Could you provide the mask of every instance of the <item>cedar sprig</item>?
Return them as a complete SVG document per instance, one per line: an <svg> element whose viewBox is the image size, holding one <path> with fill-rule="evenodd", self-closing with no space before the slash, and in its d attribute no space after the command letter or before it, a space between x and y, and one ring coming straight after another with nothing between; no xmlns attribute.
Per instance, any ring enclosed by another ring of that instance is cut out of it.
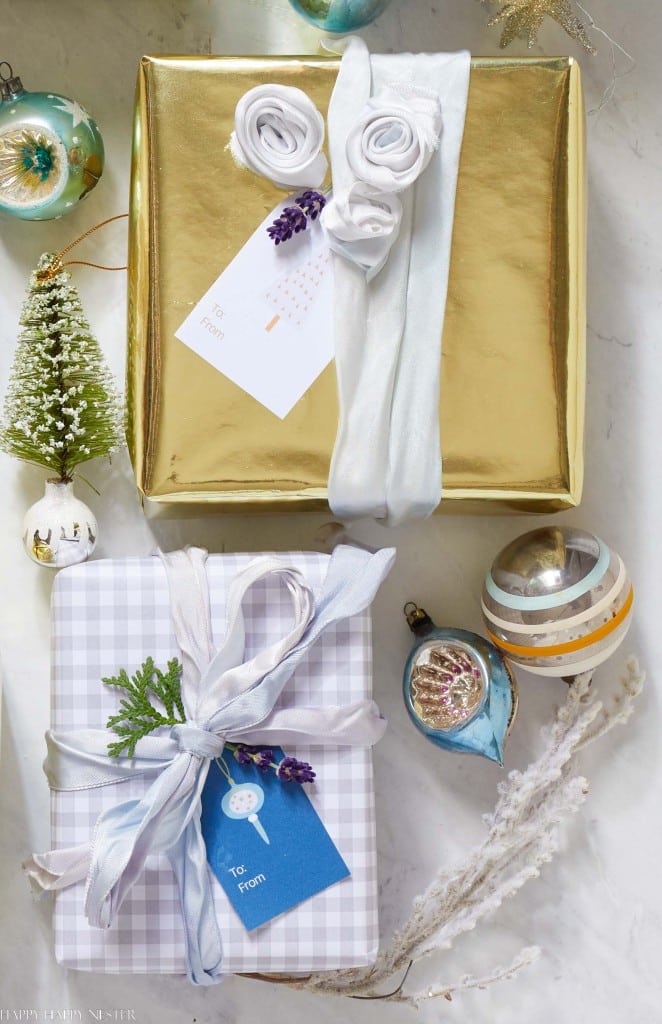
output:
<svg viewBox="0 0 662 1024"><path fill-rule="evenodd" d="M176 657L169 661L164 674L149 656L130 679L125 669L121 669L118 676L103 678L103 683L123 689L127 695L120 700L120 711L108 718L107 725L120 739L107 745L109 757L133 757L138 741L160 727L186 723L187 719L181 697L181 680L182 666ZM151 702L150 694L158 700L164 709L165 714Z"/></svg>

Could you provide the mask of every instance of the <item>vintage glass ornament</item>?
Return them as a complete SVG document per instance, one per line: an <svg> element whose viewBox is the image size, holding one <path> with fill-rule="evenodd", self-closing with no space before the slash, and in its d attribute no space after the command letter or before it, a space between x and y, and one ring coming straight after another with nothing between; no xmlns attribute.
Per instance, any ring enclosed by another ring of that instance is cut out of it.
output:
<svg viewBox="0 0 662 1024"><path fill-rule="evenodd" d="M497 649L490 642L476 634L460 629L436 627L425 611L411 602L404 609L409 624L417 639L405 666L403 688L406 707L415 725L433 742L447 750L479 754L502 765L504 742L517 711L517 687L511 671Z"/></svg>
<svg viewBox="0 0 662 1024"><path fill-rule="evenodd" d="M336 33L343 33L351 31L366 25L377 17L386 7L391 0L289 0L293 7L308 20L324 30Z"/></svg>
<svg viewBox="0 0 662 1024"><path fill-rule="evenodd" d="M102 137L96 124L85 110L75 101L54 93L28 92L7 62L1 62L0 70L0 210L21 219L46 220L59 217L73 209L95 187L103 171L104 151Z"/></svg>
<svg viewBox="0 0 662 1024"><path fill-rule="evenodd" d="M521 535L499 553L486 577L482 599L483 614L490 638L510 661L538 674L568 677L593 669L612 654L624 639L631 621L633 590L622 558L592 533L569 526L549 526Z"/></svg>
<svg viewBox="0 0 662 1024"><path fill-rule="evenodd" d="M98 534L98 526L95 516L87 506L73 494L73 483L54 480L46 481L44 497L34 504L26 513L23 525L23 543L27 554L37 564L51 568L59 568L85 561L94 550Z"/></svg>

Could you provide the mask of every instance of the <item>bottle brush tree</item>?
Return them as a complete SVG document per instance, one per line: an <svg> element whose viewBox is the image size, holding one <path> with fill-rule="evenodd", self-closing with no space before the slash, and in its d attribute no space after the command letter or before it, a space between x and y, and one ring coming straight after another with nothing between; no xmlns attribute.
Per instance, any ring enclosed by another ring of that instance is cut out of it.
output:
<svg viewBox="0 0 662 1024"><path fill-rule="evenodd" d="M70 483L79 464L95 457L109 455L123 444L123 407L114 379L106 364L98 342L91 332L76 289L71 285L69 272L60 268L53 255L44 254L32 275L20 320L22 327L6 392L0 430L0 449L22 460L47 468L58 482Z"/></svg>

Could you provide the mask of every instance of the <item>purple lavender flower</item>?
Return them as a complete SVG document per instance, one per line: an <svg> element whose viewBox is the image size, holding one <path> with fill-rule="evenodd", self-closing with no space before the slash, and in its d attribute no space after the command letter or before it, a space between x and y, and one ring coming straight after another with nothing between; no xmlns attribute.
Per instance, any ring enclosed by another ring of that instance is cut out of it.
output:
<svg viewBox="0 0 662 1024"><path fill-rule="evenodd" d="M297 197L295 201L299 207L303 210L307 217L314 221L319 215L326 204L326 199L323 194L312 190L306 190L301 196Z"/></svg>
<svg viewBox="0 0 662 1024"><path fill-rule="evenodd" d="M284 209L279 217L267 228L267 232L276 245L291 239L293 235L305 230L307 226L307 219L305 213L297 206L292 206Z"/></svg>
<svg viewBox="0 0 662 1024"><path fill-rule="evenodd" d="M273 751L270 749L265 749L258 751L254 758L254 762L257 768L262 772L268 771L273 765Z"/></svg>
<svg viewBox="0 0 662 1024"><path fill-rule="evenodd" d="M247 765L253 763L253 753L249 747L243 744L238 744L233 752L235 758L240 765Z"/></svg>
<svg viewBox="0 0 662 1024"><path fill-rule="evenodd" d="M288 782L294 781L300 783L313 782L315 778L315 773L311 766L307 763L288 756L283 758L279 764L274 762L274 754L272 749L239 744L230 743L226 745L238 763L244 766L254 765L261 773L273 769L281 781Z"/></svg>
<svg viewBox="0 0 662 1024"><path fill-rule="evenodd" d="M281 214L267 229L268 236L278 245L292 238L294 234L306 230L309 219L315 221L326 204L326 199L323 194L312 190L307 190L295 199L296 206L286 207Z"/></svg>
<svg viewBox="0 0 662 1024"><path fill-rule="evenodd" d="M315 773L310 764L296 759L292 757L286 756L281 761L278 766L277 773L279 780L288 782L293 781L300 783L313 782L315 778Z"/></svg>

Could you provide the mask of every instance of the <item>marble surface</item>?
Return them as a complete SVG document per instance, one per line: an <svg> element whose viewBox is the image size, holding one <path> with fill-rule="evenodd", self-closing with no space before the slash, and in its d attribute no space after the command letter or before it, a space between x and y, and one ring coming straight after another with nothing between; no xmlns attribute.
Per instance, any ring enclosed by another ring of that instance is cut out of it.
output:
<svg viewBox="0 0 662 1024"><path fill-rule="evenodd" d="M483 973L532 942L543 946L544 958L517 979L420 1009L418 1020L608 1024L649 1024L662 1019L662 985L658 962L662 930L659 804L662 770L656 660L659 655L660 394L662 387L659 352L662 137L659 128L661 13L649 0L592 0L592 15L628 55L594 31L600 54L586 58L551 21L540 34L539 53L573 53L581 59L588 102L590 211L589 361L586 490L581 508L560 518L595 530L620 551L630 566L637 590L636 618L627 643L649 671L649 682L631 723L585 753L580 767L591 782L589 801L565 829L562 853L498 915L428 967L425 977L451 980L465 972ZM405 1006L337 1001L233 977L217 988L193 991L181 978L97 976L63 970L53 960L49 902L33 903L18 865L29 850L49 847L49 796L40 767L49 713L49 593L53 577L29 563L20 546L20 522L24 509L41 495L44 473L0 458L1 657L4 671L0 832L0 1019L101 1019L99 1009L124 1020L216 1023L263 1019L301 1024L314 1014L320 1023L414 1020ZM132 99L137 60L143 52L315 52L320 35L279 0L63 0L0 0L0 58L9 58L29 89L56 88L87 105L103 128L109 160L98 192L68 219L48 224L0 223L0 386L6 382L26 278L41 251L60 248L96 221L126 209ZM397 543L399 562L375 605L375 692L392 726L376 754L383 937L406 917L412 897L425 887L439 861L458 862L483 833L481 817L494 803L499 770L477 759L454 758L426 744L408 722L399 694L399 673L411 640L400 613L403 600L414 596L438 616L469 628L480 628L479 593L483 571L500 545L530 525L521 519L448 517L390 533L368 524L353 531L363 543ZM99 558L194 542L216 550L317 547L323 518L189 520L149 525L141 514L125 455L106 466L90 466L89 476L103 494L83 493L100 520ZM470 48L476 54L498 53L498 37L486 27L486 9L474 0L397 0L364 35L374 50ZM75 276L88 313L118 376L123 372L125 277L84 270ZM563 695L564 683L522 677L520 722L507 750L507 768L523 767L536 752L539 729ZM90 249L96 262L121 263L126 233L122 222L99 234ZM600 686L614 685L622 659L618 656L600 671ZM413 779L426 802L405 799Z"/></svg>

